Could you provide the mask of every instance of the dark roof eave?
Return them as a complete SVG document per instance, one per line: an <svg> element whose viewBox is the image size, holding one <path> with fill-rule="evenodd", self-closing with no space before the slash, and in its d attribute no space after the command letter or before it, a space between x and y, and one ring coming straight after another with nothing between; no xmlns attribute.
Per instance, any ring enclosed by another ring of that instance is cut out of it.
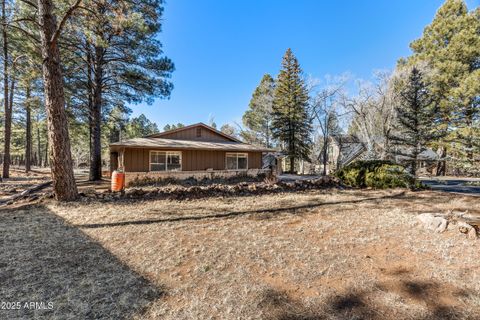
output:
<svg viewBox="0 0 480 320"><path fill-rule="evenodd" d="M196 150L219 151L226 151L249 152L275 152L279 151L274 149L260 148L254 148L250 149L244 148L236 148L232 147L232 148L227 147L223 148L218 148L196 147L182 147L168 146L170 147L162 146L156 146L130 145L118 144L114 143L109 145L109 149L130 148L140 149L144 149L173 150Z"/></svg>

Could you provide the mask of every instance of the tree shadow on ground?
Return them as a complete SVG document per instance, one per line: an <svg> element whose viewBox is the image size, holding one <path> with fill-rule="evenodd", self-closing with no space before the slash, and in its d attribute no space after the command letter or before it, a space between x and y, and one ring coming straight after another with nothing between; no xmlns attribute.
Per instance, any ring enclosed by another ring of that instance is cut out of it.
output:
<svg viewBox="0 0 480 320"><path fill-rule="evenodd" d="M331 295L319 302L307 304L303 301L291 298L287 292L268 288L260 295L258 306L269 320L301 320L346 319L404 319L431 320L475 319L478 314L474 312L471 314L459 307L442 303L442 289L442 285L434 281L413 280L406 276L408 280L396 279L394 286L377 283L367 289L350 288L339 294ZM465 299L475 294L463 289L449 288L450 296ZM379 297L388 293L394 293L402 302L396 308ZM423 311L413 308L405 307L405 303L416 304L424 307ZM379 291L383 295L378 295Z"/></svg>
<svg viewBox="0 0 480 320"><path fill-rule="evenodd" d="M353 204L371 201L378 201L382 199L394 199L403 197L404 193L405 192L397 193L397 194L351 200L318 202L310 202L305 204L294 206L269 208L265 208L253 210L223 212L206 215L195 215L158 219L150 219L127 221L104 223L82 224L74 226L81 228L95 228L112 227L132 225L147 225L151 224L198 220L211 219L230 218L239 216L250 215L261 215L281 213L287 213L298 214L302 213L306 210L329 205L349 204Z"/></svg>
<svg viewBox="0 0 480 320"><path fill-rule="evenodd" d="M0 281L1 285L0 294L1 300L5 302L20 302L20 310L0 310L0 318L7 319L39 318L60 319L121 319L130 318L135 314L142 314L150 302L159 298L164 294L164 290L151 284L144 278L131 270L122 262L80 230L70 225L43 206L26 206L18 209L0 211ZM33 310L25 307L25 302L38 302L37 308L44 308L47 310ZM50 303L52 308L48 309Z"/></svg>

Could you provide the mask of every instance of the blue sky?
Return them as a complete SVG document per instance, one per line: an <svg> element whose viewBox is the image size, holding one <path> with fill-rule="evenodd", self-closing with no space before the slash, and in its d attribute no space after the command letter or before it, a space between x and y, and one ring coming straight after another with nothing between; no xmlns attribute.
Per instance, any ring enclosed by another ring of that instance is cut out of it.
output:
<svg viewBox="0 0 480 320"><path fill-rule="evenodd" d="M134 116L143 113L158 124L161 130L165 124L181 122L185 124L208 121L211 115L219 126L225 123L241 122L241 118L247 107L253 91L264 74L269 73L276 77L285 50L290 47L298 59L306 75L318 78L347 72L357 78L368 79L374 70L393 68L399 57L409 55L409 43L420 36L425 26L431 22L437 9L441 6L443 0L350 0L346 1L306 0L246 0L238 1L206 0L202 1L188 0L169 0L165 5L163 31L160 36L166 55L174 61L176 68L172 78L175 87L169 100L158 99L151 105L142 104L132 106ZM470 9L479 6L480 0L470 0L466 2Z"/></svg>

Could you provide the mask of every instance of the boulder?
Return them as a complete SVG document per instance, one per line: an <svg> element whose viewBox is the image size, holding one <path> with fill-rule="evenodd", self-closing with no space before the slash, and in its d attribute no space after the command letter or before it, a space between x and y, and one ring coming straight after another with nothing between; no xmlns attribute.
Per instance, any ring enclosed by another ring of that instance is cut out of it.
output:
<svg viewBox="0 0 480 320"><path fill-rule="evenodd" d="M417 216L417 217L426 229L431 230L438 233L442 233L443 232L447 229L448 225L448 220L442 217L437 217L430 213L424 213Z"/></svg>
<svg viewBox="0 0 480 320"><path fill-rule="evenodd" d="M458 222L458 225L457 223L460 232L466 234L467 234L468 238L474 240L478 238L478 236L475 228L471 225L465 222Z"/></svg>

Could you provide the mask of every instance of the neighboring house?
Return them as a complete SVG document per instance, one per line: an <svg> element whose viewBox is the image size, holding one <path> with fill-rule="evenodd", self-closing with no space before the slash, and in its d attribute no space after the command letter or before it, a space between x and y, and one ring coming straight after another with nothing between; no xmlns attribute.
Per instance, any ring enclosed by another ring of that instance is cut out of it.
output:
<svg viewBox="0 0 480 320"><path fill-rule="evenodd" d="M285 153L280 151L273 151L275 152L270 152L266 153L263 155L262 164L262 168L271 170L273 174L278 175L280 175L283 171L284 161L287 157Z"/></svg>
<svg viewBox="0 0 480 320"><path fill-rule="evenodd" d="M343 167L357 160L363 160L370 158L367 154L367 149L364 144L357 137L350 135L338 135L330 137L329 141L328 158L328 172L330 173ZM417 167L422 174L424 170L427 173L433 171L438 162L443 160L431 149L428 148L418 155ZM381 153L382 138L378 137L375 141L376 152L379 154ZM408 158L401 156L392 156L391 160L398 163L404 163Z"/></svg>
<svg viewBox="0 0 480 320"><path fill-rule="evenodd" d="M328 158L328 172L334 171L349 164L354 161L363 159L364 154L365 156L366 149L364 145L357 137L350 135L337 135L330 137L329 141Z"/></svg>
<svg viewBox="0 0 480 320"><path fill-rule="evenodd" d="M436 152L429 148L428 148L417 155L417 175L431 175L436 170L438 163L445 160L440 157ZM404 163L409 159L404 156L399 155L394 157L394 161L398 163Z"/></svg>
<svg viewBox="0 0 480 320"><path fill-rule="evenodd" d="M110 144L111 164L111 171L121 168L125 173L125 184L136 178L149 177L162 178L166 177L183 178L194 177L198 178L218 176L231 176L240 173L254 175L262 171L262 154L273 150L244 143L237 139L202 123L188 126L155 134L141 138L135 138Z"/></svg>

